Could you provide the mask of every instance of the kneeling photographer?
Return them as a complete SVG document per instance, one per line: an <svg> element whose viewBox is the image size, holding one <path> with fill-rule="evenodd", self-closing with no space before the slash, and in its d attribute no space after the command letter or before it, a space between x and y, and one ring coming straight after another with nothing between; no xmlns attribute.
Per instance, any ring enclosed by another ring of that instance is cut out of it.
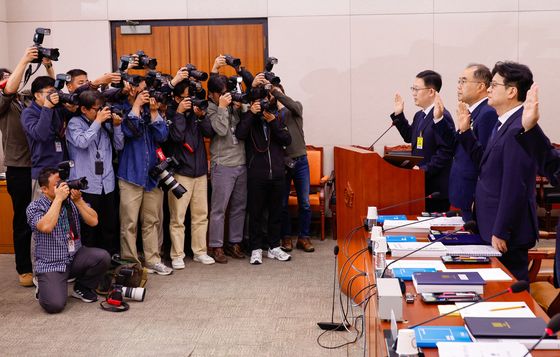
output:
<svg viewBox="0 0 560 357"><path fill-rule="evenodd" d="M236 136L245 142L248 177L248 199L250 243L252 252L250 262L252 264L262 264L262 256L263 232L262 226L266 220L264 216L265 208L268 209L268 258L286 261L292 258L280 248L282 208L282 201L285 175L284 162L284 147L291 143L291 136L286 126L278 116L273 103L265 99L253 101L249 111L243 114L235 132Z"/></svg>
<svg viewBox="0 0 560 357"><path fill-rule="evenodd" d="M158 111L159 105L146 89L146 83L143 77L130 76L124 84L128 96L127 100L113 106L121 109L126 113L123 120L122 129L125 138L124 147L121 154L117 176L120 193L121 258L125 260L140 262L136 246L138 218L141 214L142 239L145 261L148 272L163 275L168 275L172 273L172 269L163 264L159 253L158 238L158 228L161 207L163 203L163 190L157 186L159 178L148 173L159 163L158 157L156 152L158 145L166 140L168 135L168 130L165 122Z"/></svg>
<svg viewBox="0 0 560 357"><path fill-rule="evenodd" d="M38 175L38 181L41 188L42 195L27 207L27 221L33 232L33 238L35 242L35 271L38 281L38 289L36 296L44 310L50 313L58 313L64 309L67 299L67 279L76 277L76 282L73 289L72 296L86 302L92 302L97 301L97 296L94 290L110 264L110 255L103 249L83 247L81 243L80 222L92 227L98 223L97 213L85 203L79 190L70 187L68 183L60 180L59 169L53 168L43 168Z"/></svg>
<svg viewBox="0 0 560 357"><path fill-rule="evenodd" d="M99 224L95 227L84 227L82 234L82 241L85 246L102 248L108 251L111 255L119 252L119 236L117 230L118 212L116 208L115 185L115 175L112 164L113 156L113 146L116 151L122 150L124 145L124 137L121 127L122 118L116 114L112 114L109 108L105 106L103 95L99 91L88 90L79 94L79 116L75 116L69 121L66 131L66 136L68 145L69 157L75 164L70 173L70 178L73 179L84 176L88 178L89 185L88 189L83 190L83 199L95 210L99 213Z"/></svg>
<svg viewBox="0 0 560 357"><path fill-rule="evenodd" d="M211 137L214 133L205 112L208 105L208 101L199 99L195 95L195 86L190 80L186 79L177 84L173 90L173 99L168 107L167 117L171 122L169 129L169 144L171 152L178 162L178 166L175 172L175 179L188 191L181 197L177 197L170 190L168 194L170 217L170 233L172 245L170 255L172 259L172 268L177 269L183 269L185 256L184 249L185 229L184 222L187 209L190 205L191 217L191 246L194 256L193 261L205 264L212 264L216 261L207 255L206 236L208 226L207 179L208 166L205 146L203 137Z"/></svg>

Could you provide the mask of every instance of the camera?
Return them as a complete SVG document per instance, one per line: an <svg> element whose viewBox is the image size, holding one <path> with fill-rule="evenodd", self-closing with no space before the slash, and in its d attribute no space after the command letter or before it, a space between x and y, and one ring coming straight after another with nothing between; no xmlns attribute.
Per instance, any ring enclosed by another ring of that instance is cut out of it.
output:
<svg viewBox="0 0 560 357"><path fill-rule="evenodd" d="M188 64L185 66L189 74L189 77L191 77L199 81L206 81L208 78L208 73L201 71L197 70L196 66L195 66L191 64Z"/></svg>
<svg viewBox="0 0 560 357"><path fill-rule="evenodd" d="M64 87L65 83L70 82L71 76L67 74L58 74L55 80L54 87L59 96L59 101L62 105L65 103L75 105L79 105L79 93L75 93L69 94L70 93L65 93L61 91ZM83 88L80 92L84 90Z"/></svg>
<svg viewBox="0 0 560 357"><path fill-rule="evenodd" d="M150 170L149 174L155 179L159 178L161 186L166 188L172 192L177 199L179 199L188 191L179 183L178 183L171 173L166 169L173 167L177 167L179 164L177 160L173 157L169 157L162 160L160 163Z"/></svg>
<svg viewBox="0 0 560 357"><path fill-rule="evenodd" d="M276 85L280 84L281 80L280 78L276 76L274 72L272 72L273 66L278 63L278 59L274 57L269 57L266 59L264 72L265 79L269 81L272 85Z"/></svg>
<svg viewBox="0 0 560 357"><path fill-rule="evenodd" d="M112 114L115 114L121 117L122 118L124 118L125 112L123 109L114 105L110 105L109 108Z"/></svg>
<svg viewBox="0 0 560 357"><path fill-rule="evenodd" d="M272 103L269 99L265 98L264 99L260 99L259 103L261 108L261 112L263 112L265 111L272 114L276 115L278 111L278 109L275 103Z"/></svg>
<svg viewBox="0 0 560 357"><path fill-rule="evenodd" d="M227 55L224 55L227 66L228 65L237 69L241 64L241 60L230 55L226 54Z"/></svg>
<svg viewBox="0 0 560 357"><path fill-rule="evenodd" d="M118 273L115 277L115 283L112 291L119 290L122 292L123 297L138 301L144 301L146 289L141 287L128 287L126 286L133 276L136 270L127 268L123 268L118 271Z"/></svg>
<svg viewBox="0 0 560 357"><path fill-rule="evenodd" d="M58 48L47 48L40 46L43 42L45 35L50 35L51 32L50 29L44 28L36 28L35 33L33 39L34 45L38 50L38 58L32 61L32 63L41 63L43 58L47 58L53 61L58 61L60 53Z"/></svg>
<svg viewBox="0 0 560 357"><path fill-rule="evenodd" d="M232 76L228 78L227 83L227 91L230 92L232 98L232 102L235 101L235 102L248 103L249 101L249 96L245 93L241 93L239 89L242 82L242 78L237 76Z"/></svg>
<svg viewBox="0 0 560 357"><path fill-rule="evenodd" d="M168 94L157 90L158 89L153 89L153 88L148 90L149 96L153 98L159 103L164 103L166 102L168 98Z"/></svg>
<svg viewBox="0 0 560 357"><path fill-rule="evenodd" d="M67 180L70 172L70 168L74 168L74 161L69 160L58 163L57 167L61 181L57 184L57 188L62 182L66 182L70 189L83 190L88 188L88 182L86 177L82 177L77 179L71 180Z"/></svg>

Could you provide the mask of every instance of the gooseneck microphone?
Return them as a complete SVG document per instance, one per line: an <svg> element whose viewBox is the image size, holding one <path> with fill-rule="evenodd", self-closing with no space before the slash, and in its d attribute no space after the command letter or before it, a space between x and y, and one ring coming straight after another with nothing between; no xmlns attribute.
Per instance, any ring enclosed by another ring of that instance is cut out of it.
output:
<svg viewBox="0 0 560 357"><path fill-rule="evenodd" d="M392 128L398 120L399 119L394 119L389 127L368 147L368 150L372 150L374 149L374 145Z"/></svg>
<svg viewBox="0 0 560 357"><path fill-rule="evenodd" d="M513 283L510 287L500 292L493 295L472 303L463 307L450 311L446 313L414 325L407 328L412 329L421 325L424 325L428 323L449 315L456 312L474 305L479 303L484 302L505 294L510 293L517 293L522 292L528 289L529 285L528 281L518 281Z"/></svg>
<svg viewBox="0 0 560 357"><path fill-rule="evenodd" d="M391 265L420 251L436 243L441 241L449 236L454 234L460 231L467 230L468 230L467 224L464 225L464 226L450 233L448 233L423 246L412 251L399 258L392 261L388 264L385 267L380 277L384 277L387 270Z"/></svg>
<svg viewBox="0 0 560 357"><path fill-rule="evenodd" d="M321 329L326 330L342 331L346 330L347 325L343 322L339 323L334 322L334 310L335 300L336 280L336 276L337 256L339 252L339 247L337 244L334 248L334 255L335 259L334 263L333 282L332 304L331 317L331 322L318 322L317 324Z"/></svg>
<svg viewBox="0 0 560 357"><path fill-rule="evenodd" d="M529 355L542 341L546 336L552 336L556 334L560 329L560 313L558 313L551 318L547 325L543 334L539 339L528 351L523 357L525 357Z"/></svg>
<svg viewBox="0 0 560 357"><path fill-rule="evenodd" d="M429 195L422 197L406 201L401 202L388 206L378 209L378 213L385 210L403 205L410 203L413 203L419 201L424 200L428 198L430 199L437 198L441 195L440 192L434 192Z"/></svg>

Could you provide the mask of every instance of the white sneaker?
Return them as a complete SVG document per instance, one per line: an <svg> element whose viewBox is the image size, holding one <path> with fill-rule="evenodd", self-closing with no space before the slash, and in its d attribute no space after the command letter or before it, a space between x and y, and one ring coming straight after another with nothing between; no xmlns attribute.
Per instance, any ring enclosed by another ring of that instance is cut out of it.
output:
<svg viewBox="0 0 560 357"><path fill-rule="evenodd" d="M173 273L173 269L170 268L161 262L160 262L150 266L146 266L148 274L149 273L155 273L159 275L169 275Z"/></svg>
<svg viewBox="0 0 560 357"><path fill-rule="evenodd" d="M254 265L258 264L262 264L262 249L255 249L257 250L252 250L250 261L250 264L254 264Z"/></svg>
<svg viewBox="0 0 560 357"><path fill-rule="evenodd" d="M268 258L273 259L277 259L281 261L287 261L291 259L291 256L282 250L281 247L277 247L273 249L268 248Z"/></svg>
<svg viewBox="0 0 560 357"><path fill-rule="evenodd" d="M215 262L215 260L213 258L206 254L202 254L200 255L194 256L193 260L196 262L198 262L207 265L214 264Z"/></svg>
<svg viewBox="0 0 560 357"><path fill-rule="evenodd" d="M185 268L185 264L183 259L181 258L174 258L172 261L172 268L175 269L180 270L178 269L183 269Z"/></svg>

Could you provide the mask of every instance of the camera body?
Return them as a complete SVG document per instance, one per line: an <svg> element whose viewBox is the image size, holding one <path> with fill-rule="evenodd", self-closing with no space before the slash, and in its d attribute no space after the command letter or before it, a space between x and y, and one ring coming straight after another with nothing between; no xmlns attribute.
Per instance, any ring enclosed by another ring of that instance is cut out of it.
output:
<svg viewBox="0 0 560 357"><path fill-rule="evenodd" d="M164 152L158 151L158 156L163 159L162 161L151 169L149 173L152 178L157 179L159 178L161 186L166 188L172 192L178 200L188 191L180 184L176 181L171 172L167 171L173 167L178 167L179 165L178 161L173 157L164 158L163 153Z"/></svg>
<svg viewBox="0 0 560 357"><path fill-rule="evenodd" d="M269 57L266 59L264 72L265 79L269 81L272 85L277 85L281 83L281 79L280 78L276 76L274 72L272 72L273 66L278 63L278 59L274 57Z"/></svg>
<svg viewBox="0 0 560 357"><path fill-rule="evenodd" d="M33 37L34 46L38 49L38 58L32 61L32 63L41 63L43 58L47 58L53 61L58 61L60 53L58 48L46 48L41 46L43 42L45 35L50 35L51 32L50 29L44 28L36 28L35 33Z"/></svg>
<svg viewBox="0 0 560 357"><path fill-rule="evenodd" d="M227 66L228 65L236 69L241 65L241 60L238 58L236 58L228 54L224 55Z"/></svg>
<svg viewBox="0 0 560 357"><path fill-rule="evenodd" d="M135 56L138 58L138 64L131 69L149 69L154 70L157 66L157 59L147 56L142 50L138 50L135 55L122 56L120 57L120 61L119 70L124 71L128 68L129 63L134 61Z"/></svg>
<svg viewBox="0 0 560 357"><path fill-rule="evenodd" d="M57 186L62 182L66 182L70 189L83 190L88 188L88 182L86 177L82 177L77 179L72 180L68 180L70 169L74 167L74 161L69 160L58 163L57 167L61 181L59 182Z"/></svg>
<svg viewBox="0 0 560 357"><path fill-rule="evenodd" d="M124 298L131 299L137 301L144 301L146 292L146 289L141 287L129 287L127 286L135 274L135 270L130 268L122 267L115 275L115 282L113 285L111 290L108 295L107 300L108 303L115 306L119 306L122 305Z"/></svg>
<svg viewBox="0 0 560 357"><path fill-rule="evenodd" d="M191 77L199 81L206 81L208 78L208 73L201 71L198 70L195 65L190 64L188 64L185 66L189 74L189 77Z"/></svg>
<svg viewBox="0 0 560 357"><path fill-rule="evenodd" d="M242 93L239 91L239 87L242 82L242 78L238 76L229 76L227 82L227 91L230 92L232 98L232 102L234 102L249 103L250 99L248 95L246 93Z"/></svg>
<svg viewBox="0 0 560 357"><path fill-rule="evenodd" d="M65 83L70 82L71 76L67 74L57 74L55 81L54 86L59 96L59 104L66 104L64 103L75 105L79 105L79 93L65 93L61 91L64 87Z"/></svg>

